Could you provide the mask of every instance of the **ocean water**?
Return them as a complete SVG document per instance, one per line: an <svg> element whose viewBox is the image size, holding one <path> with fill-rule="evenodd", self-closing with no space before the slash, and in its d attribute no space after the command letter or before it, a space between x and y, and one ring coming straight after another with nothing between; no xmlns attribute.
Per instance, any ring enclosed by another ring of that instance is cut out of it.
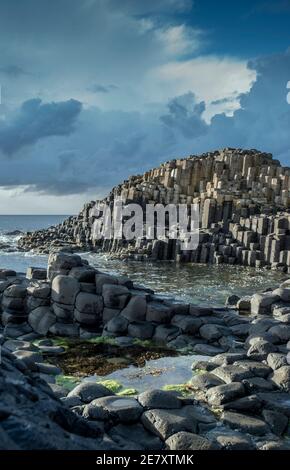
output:
<svg viewBox="0 0 290 470"><path fill-rule="evenodd" d="M0 268L7 268L16 270L18 272L26 272L27 268L31 266L46 267L47 261L47 256L38 255L31 253L22 253L17 250L17 242L20 236L19 234L11 234L16 231L24 232L47 228L60 223L68 216L64 215L0 215Z"/></svg>
<svg viewBox="0 0 290 470"><path fill-rule="evenodd" d="M165 262L151 263L146 263L130 261L123 261L111 259L104 254L84 253L82 255L95 267L105 272L126 275L135 282L151 288L157 292L169 297L173 297L203 305L210 305L223 306L227 297L232 294L236 294L240 296L251 295L256 292L264 290L269 287L278 286L287 276L281 273L272 271L223 265L219 266L205 265L178 264ZM9 268L21 272L25 272L29 266L47 267L47 255L41 255L30 252L19 252L16 247L20 234L9 234L17 230L23 232L37 230L61 223L67 216L54 215L30 216L0 216L0 268Z"/></svg>

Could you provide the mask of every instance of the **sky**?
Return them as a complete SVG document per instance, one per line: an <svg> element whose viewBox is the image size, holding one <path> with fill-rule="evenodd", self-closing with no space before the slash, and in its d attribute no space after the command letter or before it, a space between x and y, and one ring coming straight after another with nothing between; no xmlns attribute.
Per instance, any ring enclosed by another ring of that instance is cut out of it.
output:
<svg viewBox="0 0 290 470"><path fill-rule="evenodd" d="M0 0L0 214L76 214L85 202L102 197L114 186L133 174L139 174L168 160L226 147L254 148L272 153L282 164L290 166L290 0L145 0Z"/></svg>

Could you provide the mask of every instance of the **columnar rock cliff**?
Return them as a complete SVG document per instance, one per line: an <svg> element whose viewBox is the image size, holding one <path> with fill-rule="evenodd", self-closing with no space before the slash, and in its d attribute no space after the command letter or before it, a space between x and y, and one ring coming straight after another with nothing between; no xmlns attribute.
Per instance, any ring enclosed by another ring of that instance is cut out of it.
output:
<svg viewBox="0 0 290 470"><path fill-rule="evenodd" d="M271 154L252 150L228 149L170 161L142 175L132 177L115 187L104 200L88 203L77 217L71 217L58 227L26 235L20 242L20 248L47 251L54 246L69 246L74 249L99 248L121 257L132 257L136 259L155 259L212 263L240 264L260 267L266 265L286 271L290 266L290 168L281 166L279 161L273 159ZM182 251L179 240L154 240L138 239L131 242L114 239L94 242L92 238L93 209L103 201L113 207L116 197L121 197L124 203L134 202L144 206L149 203L174 204L200 204L200 243L196 250Z"/></svg>

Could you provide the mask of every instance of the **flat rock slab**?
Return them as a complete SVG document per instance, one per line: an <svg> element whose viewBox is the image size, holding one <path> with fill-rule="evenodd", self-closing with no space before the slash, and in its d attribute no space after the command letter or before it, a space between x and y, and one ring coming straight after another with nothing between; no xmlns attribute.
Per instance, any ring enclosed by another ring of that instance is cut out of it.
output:
<svg viewBox="0 0 290 470"><path fill-rule="evenodd" d="M207 344L196 344L193 349L196 354L206 355L207 356L214 356L217 354L223 353L225 349Z"/></svg>
<svg viewBox="0 0 290 470"><path fill-rule="evenodd" d="M144 392L138 396L138 401L144 408L149 409L157 408L162 409L177 409L181 408L182 404L181 402L175 394L170 392L159 390L150 390Z"/></svg>
<svg viewBox="0 0 290 470"><path fill-rule="evenodd" d="M207 401L212 405L221 405L239 398L245 395L245 388L241 383L237 382L238 383L234 383L217 386L209 389L206 394Z"/></svg>
<svg viewBox="0 0 290 470"><path fill-rule="evenodd" d="M234 382L240 382L244 379L246 379L253 376L254 374L248 369L234 365L225 365L227 366L222 366L215 369L214 369L212 373L228 384Z"/></svg>
<svg viewBox="0 0 290 470"><path fill-rule="evenodd" d="M94 400L87 406L85 411L85 415L93 419L98 419L102 420L111 419L119 421L123 423L128 423L137 421L140 417L144 410L142 406L138 402L135 398L122 397L112 396L108 396Z"/></svg>
<svg viewBox="0 0 290 470"><path fill-rule="evenodd" d="M191 433L187 432L178 432L167 439L165 443L167 449L172 450L213 450L218 448L212 442L205 438L196 434Z"/></svg>
<svg viewBox="0 0 290 470"><path fill-rule="evenodd" d="M271 391L274 389L274 384L269 381L261 377L254 377L247 379L243 380L243 383L247 391L250 393L264 392Z"/></svg>
<svg viewBox="0 0 290 470"><path fill-rule="evenodd" d="M186 406L179 410L168 410L154 409L147 411L143 414L141 419L143 424L148 430L164 440L168 439L171 436L181 431L184 431L193 433L197 433L197 422L194 418L193 411L194 406Z"/></svg>
<svg viewBox="0 0 290 470"><path fill-rule="evenodd" d="M256 448L252 441L251 438L239 432L233 431L224 430L220 430L216 431L214 430L206 436L210 439L214 439L217 443L224 450L252 450Z"/></svg>
<svg viewBox="0 0 290 470"><path fill-rule="evenodd" d="M237 367L242 368L250 372L253 376L258 377L262 377L264 378L268 376L272 371L270 367L260 362L256 361L244 360L246 361L237 361L234 363L234 367Z"/></svg>
<svg viewBox="0 0 290 470"><path fill-rule="evenodd" d="M101 384L99 384L91 382L83 382L75 387L68 395L68 397L78 397L84 403L89 403L96 399L107 396L112 396L112 392L104 386Z"/></svg>
<svg viewBox="0 0 290 470"><path fill-rule="evenodd" d="M266 423L262 420L254 417L245 415L243 414L230 412L226 411L222 415L221 419L224 424L228 425L231 429L238 430L242 432L254 435L261 436L265 435L269 432L269 428Z"/></svg>
<svg viewBox="0 0 290 470"><path fill-rule="evenodd" d="M224 381L219 378L215 375L209 372L205 372L207 373L198 374L194 375L192 379L190 380L190 384L192 388L200 390L204 390L224 384Z"/></svg>

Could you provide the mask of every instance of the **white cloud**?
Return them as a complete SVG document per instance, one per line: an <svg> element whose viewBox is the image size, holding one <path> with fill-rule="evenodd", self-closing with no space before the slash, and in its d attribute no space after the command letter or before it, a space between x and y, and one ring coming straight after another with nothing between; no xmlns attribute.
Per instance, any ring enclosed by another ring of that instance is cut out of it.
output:
<svg viewBox="0 0 290 470"><path fill-rule="evenodd" d="M156 37L160 42L164 49L166 53L172 56L188 54L195 52L199 49L200 45L200 40L201 32L190 27L185 26L183 23L179 25L171 26L166 28L158 29L156 31Z"/></svg>

